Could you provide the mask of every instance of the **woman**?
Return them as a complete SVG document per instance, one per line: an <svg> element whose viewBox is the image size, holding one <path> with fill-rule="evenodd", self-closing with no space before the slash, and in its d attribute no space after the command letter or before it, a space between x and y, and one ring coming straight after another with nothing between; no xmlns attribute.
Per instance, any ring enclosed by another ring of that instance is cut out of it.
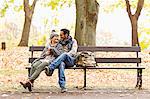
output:
<svg viewBox="0 0 150 99"><path fill-rule="evenodd" d="M40 57L41 58L39 58L32 62L31 67L29 80L25 83L21 82L19 83L26 89L27 87L29 91L32 91L32 87L35 79L36 80L39 76L40 74L45 68L47 66L57 57L63 52L63 48L61 44L58 43L59 35L57 34L51 34L50 37L50 41L44 49Z"/></svg>

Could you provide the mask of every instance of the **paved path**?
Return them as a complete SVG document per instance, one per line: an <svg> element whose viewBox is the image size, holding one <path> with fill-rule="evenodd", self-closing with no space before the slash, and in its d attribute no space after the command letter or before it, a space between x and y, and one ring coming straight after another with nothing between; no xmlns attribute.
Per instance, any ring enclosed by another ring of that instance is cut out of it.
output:
<svg viewBox="0 0 150 99"><path fill-rule="evenodd" d="M150 99L150 91L148 90L139 90L141 91L137 90L84 90L86 91L82 90L78 91L72 90L73 91L69 91L65 93L55 92L31 92L33 93L25 92L1 92L0 95L0 99Z"/></svg>

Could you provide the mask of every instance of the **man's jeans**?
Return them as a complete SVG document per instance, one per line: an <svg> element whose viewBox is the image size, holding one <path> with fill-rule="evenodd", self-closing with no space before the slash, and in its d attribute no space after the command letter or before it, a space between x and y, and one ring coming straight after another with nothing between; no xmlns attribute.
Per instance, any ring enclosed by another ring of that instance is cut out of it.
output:
<svg viewBox="0 0 150 99"><path fill-rule="evenodd" d="M58 73L59 81L58 82L61 88L65 88L65 81L66 83L64 71L65 71L65 66L69 67L74 66L74 64L75 58L74 58L66 53L64 53L62 54L55 59L49 66L49 67L53 72L58 66Z"/></svg>

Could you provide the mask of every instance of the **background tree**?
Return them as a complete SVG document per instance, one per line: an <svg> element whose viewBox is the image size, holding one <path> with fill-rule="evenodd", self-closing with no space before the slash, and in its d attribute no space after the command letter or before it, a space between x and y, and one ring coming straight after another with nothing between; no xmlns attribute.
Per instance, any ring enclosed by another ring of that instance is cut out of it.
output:
<svg viewBox="0 0 150 99"><path fill-rule="evenodd" d="M75 37L77 40L79 45L83 45L85 46L92 45L96 45L96 27L98 18L99 6L98 2L95 0L75 0L76 8L76 22L75 33Z"/></svg>
<svg viewBox="0 0 150 99"><path fill-rule="evenodd" d="M142 49L148 48L149 46L150 39L146 37L145 36L144 39L141 39L141 41L139 41L139 37L142 37L143 38L143 36L145 35L149 35L149 32L146 30L149 30L149 27L145 26L142 26L145 24L142 24L138 25L138 20L142 9L144 10L143 13L144 11L143 15L146 16L150 16L149 12L150 10L150 0L130 0L132 1L128 0L117 0L119 1L112 3L114 4L108 5L108 6L104 8L104 12L108 12L109 13L117 9L118 8L126 9L124 8L126 7L129 18L131 23L132 31L131 30L132 34L132 45L135 46L136 44L139 45L139 42L141 47L142 45ZM148 19L145 19L144 23L146 23L150 21L150 18L146 18ZM135 9L135 13L133 15L132 13Z"/></svg>
<svg viewBox="0 0 150 99"><path fill-rule="evenodd" d="M138 34L138 20L142 9L144 4L144 0L138 0L137 8L135 14L132 14L129 0L125 0L128 14L129 18L131 22L132 32L132 46L134 46L139 45Z"/></svg>
<svg viewBox="0 0 150 99"><path fill-rule="evenodd" d="M6 0L8 1L4 0L3 2L3 6L1 7L0 8L0 17L4 17L7 11L7 10L10 6L10 5L14 3L14 0Z"/></svg>
<svg viewBox="0 0 150 99"><path fill-rule="evenodd" d="M25 20L23 28L21 40L18 46L28 46L29 37L31 22L32 22L32 18L34 11L34 10L37 0L34 0L31 6L29 4L29 0L24 0L24 8L25 16Z"/></svg>

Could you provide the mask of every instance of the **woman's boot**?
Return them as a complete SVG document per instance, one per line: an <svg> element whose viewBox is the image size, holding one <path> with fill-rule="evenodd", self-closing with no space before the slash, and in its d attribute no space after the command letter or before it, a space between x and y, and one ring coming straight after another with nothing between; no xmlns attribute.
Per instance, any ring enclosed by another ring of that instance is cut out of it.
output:
<svg viewBox="0 0 150 99"><path fill-rule="evenodd" d="M25 89L28 88L28 89L31 93L32 89L32 82L35 82L32 80L27 81L26 83L20 82L20 83Z"/></svg>

